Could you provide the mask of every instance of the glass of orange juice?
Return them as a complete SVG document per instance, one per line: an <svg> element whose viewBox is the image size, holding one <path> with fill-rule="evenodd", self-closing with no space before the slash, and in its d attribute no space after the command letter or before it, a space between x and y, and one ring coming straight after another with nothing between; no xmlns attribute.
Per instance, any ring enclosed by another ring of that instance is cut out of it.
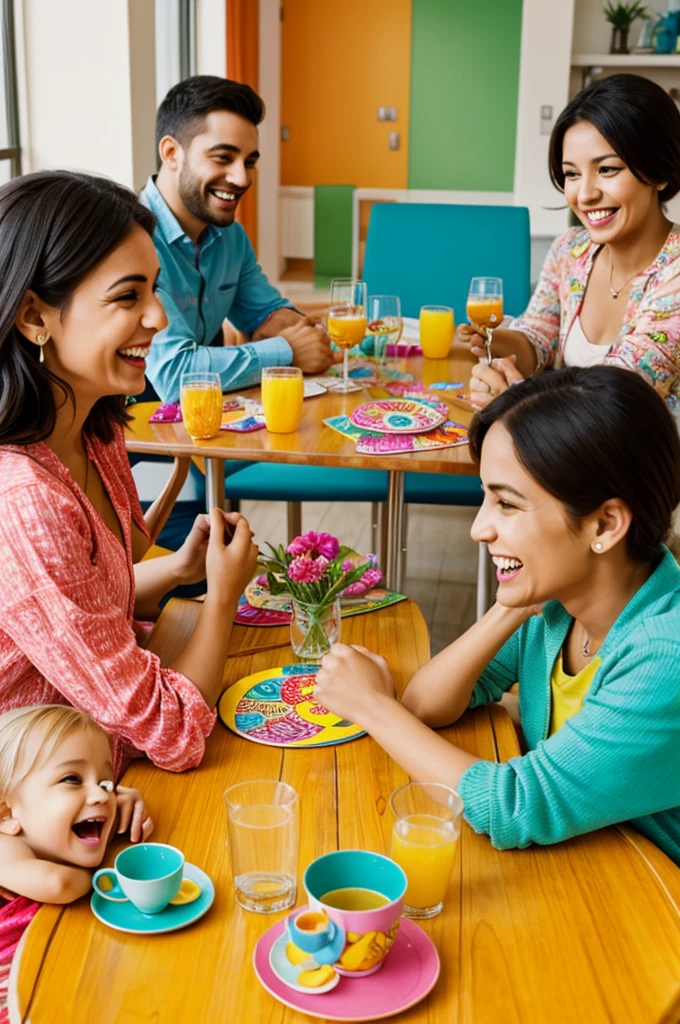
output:
<svg viewBox="0 0 680 1024"><path fill-rule="evenodd" d="M452 874L461 827L463 800L453 789L439 783L409 783L392 792L390 803L395 819L392 835L391 857L406 872L408 883L403 913L410 918L424 919L436 916L442 909L445 894Z"/></svg>
<svg viewBox="0 0 680 1024"><path fill-rule="evenodd" d="M487 359L490 366L492 359L492 353L491 349L493 329L501 324L503 317L503 284L502 279L489 277L472 278L465 310L469 321L486 330L486 337Z"/></svg>
<svg viewBox="0 0 680 1024"><path fill-rule="evenodd" d="M343 380L332 390L344 393L357 390L357 386L349 381L348 372L348 350L363 342L367 329L367 293L365 281L349 278L347 279L335 279L331 282L330 303L327 324L328 334L336 346L344 350L343 359Z"/></svg>
<svg viewBox="0 0 680 1024"><path fill-rule="evenodd" d="M181 375L180 388L180 395L182 418L190 437L195 440L206 439L217 435L221 427L223 398L220 377L215 373L186 373Z"/></svg>
<svg viewBox="0 0 680 1024"><path fill-rule="evenodd" d="M275 433L292 433L297 430L301 418L304 389L302 371L299 367L289 366L285 367L266 367L262 369L261 394L266 426L269 431Z"/></svg>
<svg viewBox="0 0 680 1024"><path fill-rule="evenodd" d="M447 306L423 306L420 311L420 343L423 354L426 358L438 359L445 358L450 350L454 334L454 312L452 308Z"/></svg>

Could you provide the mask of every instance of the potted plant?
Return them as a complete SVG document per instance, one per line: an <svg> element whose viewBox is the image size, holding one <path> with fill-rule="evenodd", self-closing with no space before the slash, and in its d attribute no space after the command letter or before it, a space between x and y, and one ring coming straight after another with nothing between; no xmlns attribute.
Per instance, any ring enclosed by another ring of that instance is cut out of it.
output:
<svg viewBox="0 0 680 1024"><path fill-rule="evenodd" d="M637 19L647 20L650 16L646 6L638 0L632 3L622 3L614 4L613 0L609 0L604 9L606 19L612 26L612 35L610 49L611 54L629 54L628 39L629 30L633 21Z"/></svg>
<svg viewBox="0 0 680 1024"><path fill-rule="evenodd" d="M260 564L266 573L268 585L272 595L289 594L292 600L291 643L296 654L301 660L318 662L338 638L340 631L340 597L344 592L361 593L377 584L382 578L370 555L367 561L357 565L350 556L354 554L349 548L340 546L338 539L328 534L311 531L294 539L287 547L267 545L272 554L261 559Z"/></svg>

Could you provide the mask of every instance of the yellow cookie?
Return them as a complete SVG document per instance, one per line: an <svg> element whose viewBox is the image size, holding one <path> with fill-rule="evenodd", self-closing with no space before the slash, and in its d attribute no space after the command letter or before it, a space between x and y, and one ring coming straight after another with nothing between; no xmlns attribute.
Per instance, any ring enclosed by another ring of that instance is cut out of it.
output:
<svg viewBox="0 0 680 1024"><path fill-rule="evenodd" d="M324 965L314 970L302 971L298 974L296 981L299 985L309 988L318 988L330 982L336 974L331 965Z"/></svg>
<svg viewBox="0 0 680 1024"><path fill-rule="evenodd" d="M191 903L198 899L202 892L201 888L195 881L185 878L182 883L178 892L170 901L170 905L182 905Z"/></svg>

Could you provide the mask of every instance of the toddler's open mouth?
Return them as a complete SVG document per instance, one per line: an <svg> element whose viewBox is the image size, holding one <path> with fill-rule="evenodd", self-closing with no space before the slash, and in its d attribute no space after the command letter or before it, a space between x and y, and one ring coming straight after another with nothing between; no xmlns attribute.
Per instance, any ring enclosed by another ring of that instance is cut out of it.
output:
<svg viewBox="0 0 680 1024"><path fill-rule="evenodd" d="M79 839L84 842L89 844L96 845L100 842L103 828L107 819L104 817L92 817L76 823L72 826L72 830Z"/></svg>

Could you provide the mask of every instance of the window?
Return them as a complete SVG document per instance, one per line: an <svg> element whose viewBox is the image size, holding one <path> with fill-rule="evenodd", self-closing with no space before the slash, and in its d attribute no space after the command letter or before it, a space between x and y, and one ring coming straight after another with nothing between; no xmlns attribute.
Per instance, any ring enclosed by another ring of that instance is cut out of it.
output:
<svg viewBox="0 0 680 1024"><path fill-rule="evenodd" d="M156 64L156 100L158 106L167 93L175 84L196 73L196 19L195 0L155 0Z"/></svg>
<svg viewBox="0 0 680 1024"><path fill-rule="evenodd" d="M0 184L4 184L12 178L21 174L21 157L17 92L13 4L12 0L0 0L2 63L2 75L0 75Z"/></svg>

